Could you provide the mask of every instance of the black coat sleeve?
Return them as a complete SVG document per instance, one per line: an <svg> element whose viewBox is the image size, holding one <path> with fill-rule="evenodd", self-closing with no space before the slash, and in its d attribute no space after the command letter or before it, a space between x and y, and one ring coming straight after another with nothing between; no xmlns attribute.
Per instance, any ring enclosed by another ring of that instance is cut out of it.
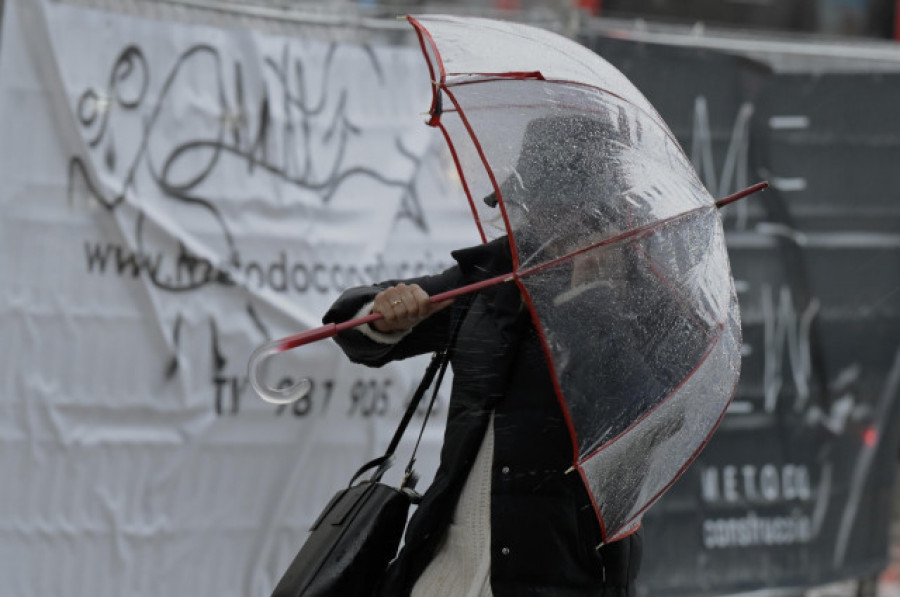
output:
<svg viewBox="0 0 900 597"><path fill-rule="evenodd" d="M453 319L454 305L436 313L414 326L410 332L395 344L377 342L354 328L340 332L334 338L351 361L374 367L379 367L389 362L435 351L443 348L448 339L450 323ZM352 288L344 292L323 316L323 324L338 323L351 319L382 290L402 282L406 284L418 284L431 296L459 287L461 277L458 267L453 267L440 274L402 280L390 280L377 285Z"/></svg>

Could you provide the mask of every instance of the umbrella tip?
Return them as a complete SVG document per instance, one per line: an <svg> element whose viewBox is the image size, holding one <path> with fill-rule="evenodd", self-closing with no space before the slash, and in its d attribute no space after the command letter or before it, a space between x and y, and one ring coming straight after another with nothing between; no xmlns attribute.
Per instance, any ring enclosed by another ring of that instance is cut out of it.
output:
<svg viewBox="0 0 900 597"><path fill-rule="evenodd" d="M761 181L743 190L723 198L715 202L716 208L721 208L729 204L762 190L766 189L769 185L768 181Z"/></svg>

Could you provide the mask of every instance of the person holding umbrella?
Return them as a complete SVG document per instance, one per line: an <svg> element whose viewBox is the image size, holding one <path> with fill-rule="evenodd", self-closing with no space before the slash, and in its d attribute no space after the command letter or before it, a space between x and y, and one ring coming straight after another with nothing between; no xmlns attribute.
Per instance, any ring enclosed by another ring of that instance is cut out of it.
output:
<svg viewBox="0 0 900 597"><path fill-rule="evenodd" d="M574 448L566 418L558 400L544 346L518 286L508 282L479 291L468 306L463 299L431 304L429 296L513 271L509 239L505 235L485 244L452 252L456 265L441 274L350 289L342 294L322 319L328 325L374 312L384 315L380 320L339 333L335 339L352 361L377 367L393 361L442 349L457 318L464 317L452 360L454 378L440 462L436 475L408 525L404 547L384 577L379 595L423 597L555 595L577 597L632 597L642 557L642 541L639 527L605 545L593 502L578 474L573 474ZM574 260L553 277L562 306L577 310L596 298L600 281L604 291L623 283L621 265L600 263L605 253L599 250ZM574 149L568 157L569 170L555 173L555 180L584 187L587 181L575 154L598 149L589 145L600 119L568 120L565 145ZM520 164L523 184L546 179L528 149L541 147L547 127L561 124L537 119L526 133ZM522 190L506 184L499 189L509 207ZM565 375L566 363L557 363L558 373ZM548 245L539 250L560 251Z"/></svg>
<svg viewBox="0 0 900 597"><path fill-rule="evenodd" d="M444 349L460 324L451 361L454 377L439 468L408 524L405 545L379 582L381 596L448 597L601 597L634 595L642 553L641 518L698 456L722 419L738 385L741 353L740 313L718 207L766 187L763 182L717 202L709 195L671 131L650 103L624 75L590 50L558 35L526 25L473 18L431 15L407 18L416 30L429 70L433 94L428 124L442 129L484 244L452 252L457 265L440 274L350 289L340 296L324 316L325 326L261 345L249 358L250 382L263 399L279 405L300 397L312 387L308 379L285 389L264 382L261 366L269 356L332 336L352 361L372 366Z"/></svg>

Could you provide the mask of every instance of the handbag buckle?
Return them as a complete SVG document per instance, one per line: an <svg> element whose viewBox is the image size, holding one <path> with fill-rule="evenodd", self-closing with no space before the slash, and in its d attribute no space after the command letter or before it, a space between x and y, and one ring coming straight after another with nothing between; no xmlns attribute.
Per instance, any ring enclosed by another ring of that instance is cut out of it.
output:
<svg viewBox="0 0 900 597"><path fill-rule="evenodd" d="M420 503L422 499L422 495L410 487L401 487L400 492L407 496L411 504L416 505Z"/></svg>

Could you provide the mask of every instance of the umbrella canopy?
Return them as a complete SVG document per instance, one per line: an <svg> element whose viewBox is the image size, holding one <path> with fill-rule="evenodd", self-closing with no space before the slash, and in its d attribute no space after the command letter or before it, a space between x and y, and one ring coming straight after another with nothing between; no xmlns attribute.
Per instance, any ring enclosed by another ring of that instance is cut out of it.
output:
<svg viewBox="0 0 900 597"><path fill-rule="evenodd" d="M477 225L484 241L507 234L512 248L516 278L542 340L561 407L567 418L576 458L573 464L592 496L605 542L624 536L639 523L642 514L677 479L709 439L732 398L739 375L741 342L739 311L717 207L662 118L627 78L595 53L563 37L533 27L484 19L432 15L408 18L417 33L435 85L429 124L440 127L452 152Z"/></svg>

